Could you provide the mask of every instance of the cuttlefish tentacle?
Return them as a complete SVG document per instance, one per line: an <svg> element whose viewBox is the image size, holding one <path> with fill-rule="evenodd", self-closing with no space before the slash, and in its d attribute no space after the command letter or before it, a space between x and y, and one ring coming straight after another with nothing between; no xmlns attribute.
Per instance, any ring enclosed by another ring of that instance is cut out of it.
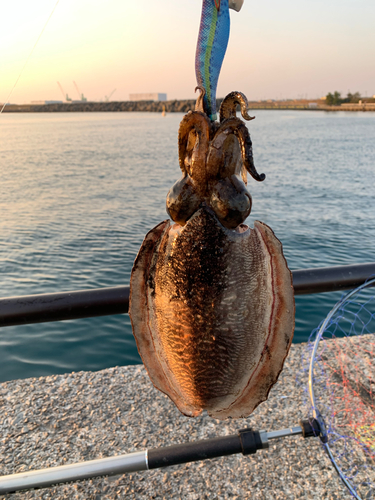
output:
<svg viewBox="0 0 375 500"><path fill-rule="evenodd" d="M210 144L206 165L206 170L208 179L216 178L220 171L224 160L224 144L226 143L229 136L232 132L230 128L220 129L216 133L213 138ZM230 157L227 159L232 162L234 160Z"/></svg>
<svg viewBox="0 0 375 500"><path fill-rule="evenodd" d="M171 218L177 223L183 226L198 208L203 201L207 191L206 160L209 148L210 128L210 123L208 117L203 113L199 111L196 111L187 113L180 124L178 139L179 151L179 162L183 177L174 184L167 195L166 205L167 211Z"/></svg>
<svg viewBox="0 0 375 500"><path fill-rule="evenodd" d="M233 91L225 97L221 104L219 114L220 118L220 122L222 122L226 119L233 117L236 117L236 113L237 105L240 105L242 117L246 120L252 120L256 118L250 116L247 111L248 107L248 102L246 96L242 93L238 91Z"/></svg>
<svg viewBox="0 0 375 500"><path fill-rule="evenodd" d="M231 127L224 127L223 129L219 129L211 143L207 163L207 169L209 200L207 204L211 207L222 224L227 228L234 229L246 219L250 213L252 202L250 194L246 188L245 184L240 178L241 171L243 162L239 142Z"/></svg>
<svg viewBox="0 0 375 500"><path fill-rule="evenodd" d="M197 190L204 191L206 187L206 181L205 168L209 145L210 133L210 122L208 118L204 113L197 111L193 111L184 116L180 124L178 138L178 151L180 168L184 174L189 174L193 180L197 182Z"/></svg>
<svg viewBox="0 0 375 500"><path fill-rule="evenodd" d="M222 123L217 133L223 132L225 130L229 130L237 137L241 149L243 164L245 168L255 180L259 181L263 181L266 177L264 173L259 174L256 169L253 158L252 143L249 132L245 124L238 118L229 118Z"/></svg>

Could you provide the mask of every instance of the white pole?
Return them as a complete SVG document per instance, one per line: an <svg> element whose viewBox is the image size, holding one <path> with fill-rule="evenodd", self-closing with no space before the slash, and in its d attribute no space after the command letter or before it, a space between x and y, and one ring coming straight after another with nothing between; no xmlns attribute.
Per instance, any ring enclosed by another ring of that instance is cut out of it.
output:
<svg viewBox="0 0 375 500"><path fill-rule="evenodd" d="M55 484L72 481L76 481L98 476L113 475L146 470L148 469L148 463L147 450L139 452L136 452L115 457L111 457L84 462L20 473L0 477L0 494L13 492L18 490L43 487Z"/></svg>

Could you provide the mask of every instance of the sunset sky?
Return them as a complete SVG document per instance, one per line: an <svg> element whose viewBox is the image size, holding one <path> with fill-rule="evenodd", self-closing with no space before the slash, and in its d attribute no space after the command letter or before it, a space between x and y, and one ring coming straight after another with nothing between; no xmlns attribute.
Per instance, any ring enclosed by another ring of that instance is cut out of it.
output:
<svg viewBox="0 0 375 500"><path fill-rule="evenodd" d="M128 100L129 93L148 92L165 92L169 99L193 98L195 84L194 59L201 12L201 0L60 0L11 97L9 102L24 103L34 100L63 100L57 81L73 99L79 98L72 82L76 81L80 89L89 100L103 100L115 89L112 100ZM374 61L375 35L375 0L245 0L241 12L231 11L231 36L218 87L217 97L226 95L230 90L242 90L250 100L308 97L315 98L337 89L345 95L348 91L371 95L375 94L375 65ZM5 102L57 0L13 0L3 3L1 10L0 51L0 102Z"/></svg>

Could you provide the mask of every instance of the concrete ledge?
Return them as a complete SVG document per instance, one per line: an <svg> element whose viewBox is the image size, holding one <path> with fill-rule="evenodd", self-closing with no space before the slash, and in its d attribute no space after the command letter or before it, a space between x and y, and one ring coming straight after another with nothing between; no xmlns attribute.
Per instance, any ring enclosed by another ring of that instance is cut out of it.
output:
<svg viewBox="0 0 375 500"><path fill-rule="evenodd" d="M232 434L243 427L250 426L257 430L274 430L297 425L300 419L305 417L303 390L295 383L301 369L301 354L306 345L293 345L279 381L271 392L270 397L247 419L221 422L205 416L190 419L181 415L168 398L153 388L143 366L116 367L98 372L84 372L7 382L0 385L1 414L0 474L2 475L104 457L221 435ZM269 448L249 457L239 455L146 472L100 478L7 495L0 498L39 499L80 499L84 500L115 499L243 499L259 500L292 499L349 499L350 495L342 484L320 444L319 439L295 437L272 441Z"/></svg>

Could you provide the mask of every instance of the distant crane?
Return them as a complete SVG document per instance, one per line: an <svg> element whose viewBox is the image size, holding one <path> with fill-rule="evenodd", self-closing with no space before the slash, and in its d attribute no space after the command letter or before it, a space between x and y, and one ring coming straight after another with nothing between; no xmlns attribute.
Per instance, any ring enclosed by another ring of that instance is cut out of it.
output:
<svg viewBox="0 0 375 500"><path fill-rule="evenodd" d="M65 101L70 102L73 100L70 98L69 98L68 94L65 93L60 83L61 82L57 82L58 85L62 93L65 100Z"/></svg>
<svg viewBox="0 0 375 500"><path fill-rule="evenodd" d="M77 91L79 98L79 100L83 102L87 102L87 98L85 97L84 97L83 93L81 93L75 81L73 81L73 83Z"/></svg>
<svg viewBox="0 0 375 500"><path fill-rule="evenodd" d="M105 102L109 102L109 100L112 96L116 90L115 88L109 95L110 96L105 96Z"/></svg>

